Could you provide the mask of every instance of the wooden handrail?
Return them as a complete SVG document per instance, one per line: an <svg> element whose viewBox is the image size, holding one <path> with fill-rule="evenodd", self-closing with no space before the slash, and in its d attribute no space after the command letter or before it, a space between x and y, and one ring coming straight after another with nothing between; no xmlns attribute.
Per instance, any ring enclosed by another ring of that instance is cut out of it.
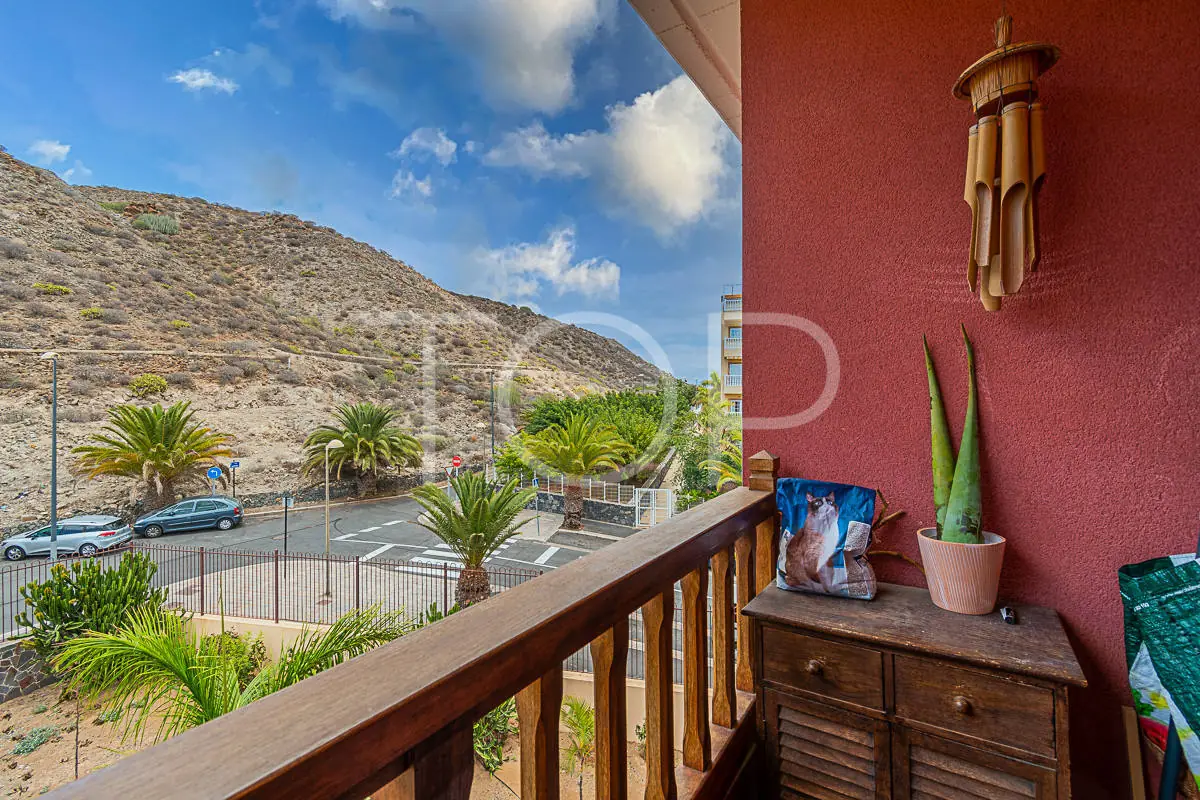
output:
<svg viewBox="0 0 1200 800"><path fill-rule="evenodd" d="M56 791L54 797L308 798L358 800L401 776L422 753L437 753L448 742L463 742L472 722L507 698L560 670L563 659L623 622L631 612L667 592L674 583L741 541L751 541L758 523L775 520L774 492L741 487L572 563L200 727L184 733ZM752 560L739 560L738 568L753 570Z"/></svg>

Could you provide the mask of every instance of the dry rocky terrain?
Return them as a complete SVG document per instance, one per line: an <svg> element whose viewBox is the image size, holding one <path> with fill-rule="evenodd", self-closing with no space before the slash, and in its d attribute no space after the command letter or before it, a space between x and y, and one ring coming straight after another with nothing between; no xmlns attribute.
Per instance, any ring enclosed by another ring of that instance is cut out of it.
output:
<svg viewBox="0 0 1200 800"><path fill-rule="evenodd" d="M302 440L339 403L370 399L396 407L402 424L426 444L428 468L444 467L454 453L478 462L490 448L489 377L493 372L501 398L523 401L544 393L569 394L645 385L656 380L657 370L611 339L574 326L552 322L528 309L448 292L389 254L294 216L246 211L197 199L100 187L70 187L52 174L0 152L0 529L47 514L50 367L36 355L50 349L60 353L60 511L67 513L112 506L129 496L129 481L87 481L71 473L69 449L102 427L106 408L118 403L189 400L204 422L235 437L239 492L276 491L304 484L298 473ZM156 373L169 383L165 394L134 402L127 385L143 373ZM169 235L133 225L142 213L166 215L178 221L179 232ZM502 400L497 433L501 440L513 427Z"/></svg>

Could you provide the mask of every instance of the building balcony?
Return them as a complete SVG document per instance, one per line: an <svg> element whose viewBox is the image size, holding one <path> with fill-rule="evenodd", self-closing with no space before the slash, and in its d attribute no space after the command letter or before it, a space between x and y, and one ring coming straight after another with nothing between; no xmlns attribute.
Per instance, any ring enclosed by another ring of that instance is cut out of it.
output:
<svg viewBox="0 0 1200 800"><path fill-rule="evenodd" d="M722 315L723 321L732 322L741 320L742 316L742 298L739 296L735 297L722 297Z"/></svg>
<svg viewBox="0 0 1200 800"><path fill-rule="evenodd" d="M726 358L735 358L740 359L742 354L742 341L740 337L726 337L723 342L723 353Z"/></svg>
<svg viewBox="0 0 1200 800"><path fill-rule="evenodd" d="M357 800L368 797L456 800L469 799L474 768L472 724L509 697L517 697L522 797L560 797L559 715L564 691L564 661L581 648L589 648L594 671L596 743L597 796L623 797L630 749L626 740L626 674L631 614L640 610L645 681L647 797L749 797L744 782L759 779L742 768L758 745L749 619L739 611L775 577L771 554L776 535L775 460L765 453L750 460L752 488L740 487L657 525L653 538L631 537L535 579L128 758L57 790L58 798L145 797L286 798ZM674 713L673 665L682 652L683 714ZM674 635L676 583L682 587L682 635ZM683 755L676 759L677 728L682 734Z"/></svg>
<svg viewBox="0 0 1200 800"><path fill-rule="evenodd" d="M742 385L742 375L736 375L726 374L723 379L723 385L726 390L735 389L740 393Z"/></svg>

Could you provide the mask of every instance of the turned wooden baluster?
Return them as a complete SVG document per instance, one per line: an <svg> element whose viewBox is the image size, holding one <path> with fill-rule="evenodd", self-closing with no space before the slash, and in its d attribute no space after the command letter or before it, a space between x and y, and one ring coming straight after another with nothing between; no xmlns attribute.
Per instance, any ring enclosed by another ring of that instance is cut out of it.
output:
<svg viewBox="0 0 1200 800"><path fill-rule="evenodd" d="M466 727L451 734L439 744L415 756L412 767L395 779L371 794L372 800L469 800L474 770L474 758L471 727Z"/></svg>
<svg viewBox="0 0 1200 800"><path fill-rule="evenodd" d="M735 543L737 606L737 649L736 686L738 690L749 692L754 690L752 669L754 643L752 639L750 622L740 611L758 592L773 580L775 571L775 515L756 526L755 530L744 532ZM750 458L749 489L774 491L779 462L778 458L765 451L761 451Z"/></svg>
<svg viewBox="0 0 1200 800"><path fill-rule="evenodd" d="M675 800L677 795L673 759L673 660L672 631L674 604L674 588L670 585L666 591L656 596L643 606L646 698L646 800Z"/></svg>
<svg viewBox="0 0 1200 800"><path fill-rule="evenodd" d="M629 617L623 617L614 627L592 642L590 646L593 664L596 732L595 741L596 755L595 794L596 800L627 800L627 757L626 674L629 634Z"/></svg>
<svg viewBox="0 0 1200 800"><path fill-rule="evenodd" d="M709 571L707 562L682 578L683 612L684 722L683 765L698 771L707 771L711 765L711 746L709 730L709 711L707 642L708 636L707 612Z"/></svg>
<svg viewBox="0 0 1200 800"><path fill-rule="evenodd" d="M755 537L752 531L744 531L735 543L735 565L737 646L736 689L750 693L754 690L752 669L753 657L750 620L740 613L746 604L755 596Z"/></svg>
<svg viewBox="0 0 1200 800"><path fill-rule="evenodd" d="M520 748L521 798L525 800L559 800L559 721L563 691L562 665L560 664L518 693L516 699L518 715Z"/></svg>
<svg viewBox="0 0 1200 800"><path fill-rule="evenodd" d="M736 711L736 699L734 678L735 662L733 573L732 569L733 549L729 548L716 553L712 558L713 610L712 632L713 650L713 685L712 720L717 725L729 728L734 726Z"/></svg>

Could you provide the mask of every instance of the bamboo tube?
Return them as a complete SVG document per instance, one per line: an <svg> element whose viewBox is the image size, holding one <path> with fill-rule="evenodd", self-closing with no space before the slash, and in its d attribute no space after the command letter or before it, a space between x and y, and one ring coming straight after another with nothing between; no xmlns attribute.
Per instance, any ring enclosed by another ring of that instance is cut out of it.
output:
<svg viewBox="0 0 1200 800"><path fill-rule="evenodd" d="M1040 257L1040 229L1038 213L1038 198L1045 173L1045 159L1044 122L1045 106L1041 103L1033 103L1030 107L1030 138L1031 186L1026 205L1026 223L1028 231L1027 252L1027 270L1030 274L1035 271Z"/></svg>
<svg viewBox="0 0 1200 800"><path fill-rule="evenodd" d="M977 166L975 184L977 214L979 219L978 234L975 238L975 260L980 267L988 264L992 254L995 250L997 226L993 225L995 200L995 189L998 125L999 119L994 114L981 118L978 123L976 164Z"/></svg>
<svg viewBox="0 0 1200 800"><path fill-rule="evenodd" d="M978 125L972 125L969 130L967 164L964 191L964 199L971 211L971 238L967 274L969 286L972 292L976 292L978 267L975 257L976 242L979 230L979 217L977 203L977 196L975 187L977 170L976 159L978 147Z"/></svg>
<svg viewBox="0 0 1200 800"><path fill-rule="evenodd" d="M1026 205L1030 184L1030 154L1029 107L1027 102L1014 102L1005 106L1002 112L1000 232L1000 269L992 271L993 284L990 288L990 293L1000 295L1017 293L1023 281L1027 240L1027 214Z"/></svg>
<svg viewBox="0 0 1200 800"><path fill-rule="evenodd" d="M990 288L994 280L991 273L1000 271L1001 265L998 250L993 250L986 264L980 263L979 296L986 311L998 311L1001 307L1001 295L992 292ZM992 231L999 231L999 223L1000 207L998 203L992 203L989 224ZM998 177L994 182L993 189L994 193L999 194L1000 182ZM998 239L996 245L998 249Z"/></svg>

